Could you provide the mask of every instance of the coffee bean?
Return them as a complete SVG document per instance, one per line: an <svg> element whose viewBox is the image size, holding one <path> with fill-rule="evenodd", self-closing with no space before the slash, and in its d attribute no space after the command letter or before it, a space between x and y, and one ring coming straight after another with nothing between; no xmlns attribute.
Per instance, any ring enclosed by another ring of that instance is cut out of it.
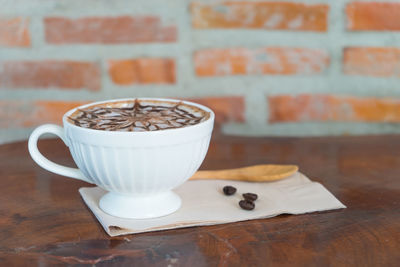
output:
<svg viewBox="0 0 400 267"><path fill-rule="evenodd" d="M242 195L245 200L253 201L257 200L258 196L257 194L253 193L246 193L242 194Z"/></svg>
<svg viewBox="0 0 400 267"><path fill-rule="evenodd" d="M240 202L239 200L239 205L242 209L247 210L253 210L255 208L255 204L251 201L247 200L241 200Z"/></svg>
<svg viewBox="0 0 400 267"><path fill-rule="evenodd" d="M230 196L228 195L232 195L236 193L237 189L235 187L231 186L225 186L223 189L224 194Z"/></svg>

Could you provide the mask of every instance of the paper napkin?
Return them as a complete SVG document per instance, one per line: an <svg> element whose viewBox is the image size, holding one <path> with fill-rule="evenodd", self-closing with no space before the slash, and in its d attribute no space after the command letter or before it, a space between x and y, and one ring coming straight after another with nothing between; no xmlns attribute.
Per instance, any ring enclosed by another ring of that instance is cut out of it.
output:
<svg viewBox="0 0 400 267"><path fill-rule="evenodd" d="M110 236L114 236L187 227L221 224L276 216L280 214L299 214L336 209L347 208L337 199L320 183L313 182L301 173L297 172L291 176L280 181L257 183L249 182L214 180L202 180L188 181L174 190L182 199L182 207L177 211L167 216L151 219L127 219L111 216L101 210L98 204L101 197L108 192L98 187L89 187L80 188L79 192L87 205L94 214L104 229ZM241 209L237 203L242 199L242 193L255 193L259 196L255 203L255 209L250 211ZM232 196L223 195L222 188L227 185L231 185L237 188L236 194Z"/></svg>

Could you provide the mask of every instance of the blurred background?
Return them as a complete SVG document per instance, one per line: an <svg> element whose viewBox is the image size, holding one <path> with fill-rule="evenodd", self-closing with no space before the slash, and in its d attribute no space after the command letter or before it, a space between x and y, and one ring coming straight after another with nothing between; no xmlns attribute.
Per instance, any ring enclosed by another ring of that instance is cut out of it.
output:
<svg viewBox="0 0 400 267"><path fill-rule="evenodd" d="M44 123L61 123L62 114L75 106L91 101L130 97L164 97L188 99L207 105L217 113L218 128L228 134L263 136L303 136L400 133L400 1L301 0L285 1L148 0L144 1L118 0L0 0L0 144L27 138L33 128Z"/></svg>

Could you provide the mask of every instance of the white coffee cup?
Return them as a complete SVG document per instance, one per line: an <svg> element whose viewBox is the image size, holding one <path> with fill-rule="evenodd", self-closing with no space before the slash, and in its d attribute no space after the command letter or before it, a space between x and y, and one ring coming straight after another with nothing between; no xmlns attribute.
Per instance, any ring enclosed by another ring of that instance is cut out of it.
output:
<svg viewBox="0 0 400 267"><path fill-rule="evenodd" d="M209 108L192 102L181 101L185 104L194 106L206 111L210 114L208 119L198 124L179 128L154 131L136 132L109 131L97 130L76 126L67 119L77 108L73 109L64 114L63 119L64 128L53 124L45 124L35 129L30 136L28 146L30 154L34 161L43 168L54 173L92 183L108 191L100 200L99 206L102 210L111 215L124 218L140 219L157 217L166 215L178 210L181 205L181 198L171 190L186 182L197 170L201 164L207 152L213 127L215 115ZM47 159L38 151L37 144L38 138L45 133L51 133L60 137L69 148L72 156L79 169L62 166ZM88 104L78 107L80 109L94 105L118 101L135 100L133 99L119 99ZM174 102L179 100L152 98L139 98L139 100L150 100Z"/></svg>

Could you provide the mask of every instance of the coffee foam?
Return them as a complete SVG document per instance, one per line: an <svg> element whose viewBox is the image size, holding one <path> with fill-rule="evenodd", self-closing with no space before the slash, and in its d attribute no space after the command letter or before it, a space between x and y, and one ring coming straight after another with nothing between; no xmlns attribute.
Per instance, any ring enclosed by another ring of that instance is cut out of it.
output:
<svg viewBox="0 0 400 267"><path fill-rule="evenodd" d="M68 117L68 121L76 126L98 130L113 131L131 131L135 132L152 131L181 128L197 124L206 120L210 117L209 112L194 106L182 102L178 102L155 100L136 100L130 100L102 103L78 109Z"/></svg>

